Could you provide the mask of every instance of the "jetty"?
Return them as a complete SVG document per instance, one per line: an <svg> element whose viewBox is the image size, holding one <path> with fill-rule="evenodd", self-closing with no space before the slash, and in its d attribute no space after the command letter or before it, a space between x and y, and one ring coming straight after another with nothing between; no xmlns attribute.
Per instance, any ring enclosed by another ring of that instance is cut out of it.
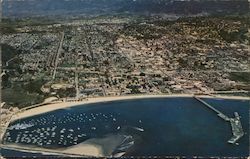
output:
<svg viewBox="0 0 250 159"><path fill-rule="evenodd" d="M200 98L196 96L194 96L195 99L204 105L211 110L217 113L218 117L219 117L227 122L230 122L231 127L233 136L228 141L228 143L233 144L238 144L237 142L240 138L244 136L244 133L240 119L240 117L238 113L236 112L234 112L235 117L233 118L228 117L228 116L223 113L206 102Z"/></svg>

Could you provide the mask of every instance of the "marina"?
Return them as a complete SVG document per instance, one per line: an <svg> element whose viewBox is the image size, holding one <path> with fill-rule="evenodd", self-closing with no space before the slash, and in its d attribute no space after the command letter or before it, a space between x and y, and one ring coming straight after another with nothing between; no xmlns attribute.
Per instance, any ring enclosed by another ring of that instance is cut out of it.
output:
<svg viewBox="0 0 250 159"><path fill-rule="evenodd" d="M233 100L225 99L201 98L195 99L191 97L154 98L143 98L92 103L83 105L60 109L33 116L13 120L9 125L3 138L2 148L13 150L31 150L34 152L46 152L50 154L57 154L65 156L88 156L90 151L95 156L119 156L144 155L149 156L170 154L175 155L180 152L186 155L197 155L208 156L215 154L226 156L233 154L242 156L247 155L248 142L247 137L244 133L248 133L248 125L247 121L248 117L247 111L248 105L248 100ZM225 112L229 107L236 118L229 117ZM205 102L209 109L215 112L219 115L216 116L203 107ZM215 144L221 148L217 150L213 148ZM182 145L187 145L191 148L187 150ZM163 147L160 149L155 149L156 145ZM202 148L200 150L194 149L198 146ZM234 101L231 105L226 101ZM142 108L144 113L138 113ZM221 103L214 106L217 102ZM165 145L174 145L169 147ZM222 104L224 100L226 104ZM229 134L233 133L233 137ZM224 107L217 107L219 105ZM235 146L238 142L237 148Z"/></svg>

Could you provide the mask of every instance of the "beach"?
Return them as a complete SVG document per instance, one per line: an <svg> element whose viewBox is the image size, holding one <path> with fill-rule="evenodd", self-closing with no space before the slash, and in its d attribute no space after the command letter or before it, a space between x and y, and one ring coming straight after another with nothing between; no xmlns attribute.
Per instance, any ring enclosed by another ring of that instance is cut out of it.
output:
<svg viewBox="0 0 250 159"><path fill-rule="evenodd" d="M12 144L9 144L5 145L0 145L1 148L12 150L27 152L34 153L41 153L45 155L51 155L62 156L75 157L90 156L101 157L103 156L102 149L99 147L95 145L87 144L81 144L65 149L61 149L55 150L57 149L50 150L52 149L41 148L24 145Z"/></svg>
<svg viewBox="0 0 250 159"><path fill-rule="evenodd" d="M31 109L23 111L14 115L11 120L12 121L14 121L33 116L49 112L54 111L60 109L64 109L72 107L81 105L83 106L87 104L116 101L123 100L143 99L148 98L164 98L183 97L192 97L195 95L189 94L174 94L170 95L143 95L123 96L119 96L105 97L87 98L86 100L77 102L57 102L48 104ZM250 100L250 98L246 97L234 96L214 96L202 95L198 97L205 98L209 98L228 99L233 99L246 100Z"/></svg>

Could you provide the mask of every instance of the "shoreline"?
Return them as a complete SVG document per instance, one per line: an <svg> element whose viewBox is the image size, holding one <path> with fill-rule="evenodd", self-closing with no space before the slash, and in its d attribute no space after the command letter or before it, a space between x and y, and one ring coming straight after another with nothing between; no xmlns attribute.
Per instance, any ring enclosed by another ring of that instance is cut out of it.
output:
<svg viewBox="0 0 250 159"><path fill-rule="evenodd" d="M127 96L105 97L103 97L89 98L84 101L76 102L63 102L51 103L30 109L19 113L13 116L11 122L21 119L53 111L61 109L65 109L70 108L77 106L85 106L89 104L95 103L99 103L117 101L129 100L140 99L146 99L169 98L192 98L195 96L200 98L215 99L226 99L241 100L245 100L250 102L250 98L246 97L234 96L215 96L203 95L181 94L173 94L171 95L140 95L134 96L136 95ZM35 148L27 146L18 145L14 144L0 145L0 147L19 151L28 152L32 151L32 152L36 153L49 154L53 154L65 156L83 157L84 156L103 157L104 155L103 149L98 145L89 143L83 143L76 146L73 146L66 149L57 149L53 150L45 148Z"/></svg>
<svg viewBox="0 0 250 159"><path fill-rule="evenodd" d="M74 157L101 157L103 156L102 149L94 145L88 144L80 144L75 148L69 149L71 148L66 149L68 148L62 149L64 148L56 149L52 149L36 147L18 144L6 144L2 145L2 143L0 146L2 149L18 151L28 153L38 153L40 154L49 156L50 155L55 156ZM82 153L79 153L80 152Z"/></svg>
<svg viewBox="0 0 250 159"><path fill-rule="evenodd" d="M35 116L41 114L46 113L57 110L69 108L82 105L83 106L90 104L106 102L118 101L125 100L144 99L151 98L165 98L184 97L192 97L197 96L203 98L223 99L248 100L250 100L250 97L232 96L217 96L202 95L182 94L173 94L171 95L141 95L121 96L117 96L101 97L85 98L87 99L83 101L73 102L59 102L51 103L47 104L17 113L17 114L12 117L11 122L29 117Z"/></svg>

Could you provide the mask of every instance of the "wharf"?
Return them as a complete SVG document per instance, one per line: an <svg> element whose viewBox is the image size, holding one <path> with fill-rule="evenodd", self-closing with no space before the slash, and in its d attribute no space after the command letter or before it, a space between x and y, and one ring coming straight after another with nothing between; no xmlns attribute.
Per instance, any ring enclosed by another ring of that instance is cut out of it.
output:
<svg viewBox="0 0 250 159"><path fill-rule="evenodd" d="M240 117L238 113L237 112L233 113L235 114L235 118L231 118L230 121L231 126L233 134L233 137L227 142L232 144L236 143L236 141L240 139L244 134L244 133L241 122L240 121Z"/></svg>
<svg viewBox="0 0 250 159"><path fill-rule="evenodd" d="M233 144L237 144L236 142L242 137L244 136L244 133L240 119L240 117L238 113L236 112L234 112L235 117L233 118L231 118L226 115L209 104L200 98L199 98L195 96L194 97L195 99L200 102L208 108L212 110L217 113L218 117L219 117L227 122L231 122L230 123L232 130L233 137L227 141L229 142L227 143Z"/></svg>

